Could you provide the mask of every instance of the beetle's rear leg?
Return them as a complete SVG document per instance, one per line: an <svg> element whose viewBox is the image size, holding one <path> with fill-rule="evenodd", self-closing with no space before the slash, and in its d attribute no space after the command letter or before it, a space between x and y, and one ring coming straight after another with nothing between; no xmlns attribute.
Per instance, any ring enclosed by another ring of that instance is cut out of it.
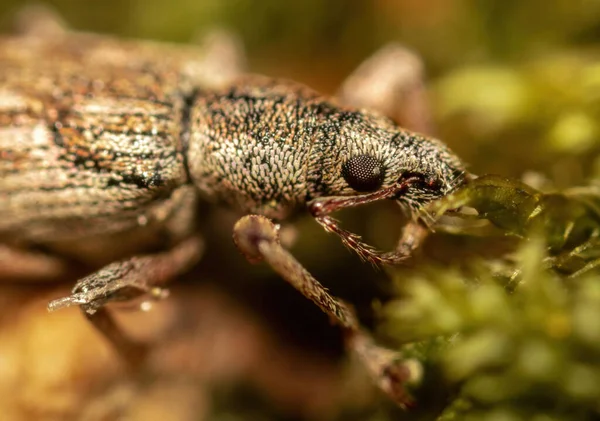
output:
<svg viewBox="0 0 600 421"><path fill-rule="evenodd" d="M249 261L254 263L264 260L283 278L330 316L331 320L343 328L345 335L346 347L360 359L383 391L387 392L398 404L405 405L409 402L409 397L403 385L420 380L420 367L417 362L402 360L398 353L377 346L366 332L361 330L355 314L348 305L330 295L326 289L286 250L279 244L278 227L265 217L256 215L250 215L239 219L234 228L234 241Z"/></svg>
<svg viewBox="0 0 600 421"><path fill-rule="evenodd" d="M189 269L199 258L202 253L203 243L199 238L193 237L182 242L167 252L151 255L137 256L118 262L110 264L77 282L70 296L58 299L49 303L48 310L53 311L66 307L76 305L80 306L85 315L104 336L112 343L115 348L131 365L136 366L142 361L143 346L128 339L115 323L104 306L110 303L127 301L140 297L160 298L166 293L161 287L177 275Z"/></svg>
<svg viewBox="0 0 600 421"><path fill-rule="evenodd" d="M360 65L344 82L338 92L339 99L346 104L357 107L374 109L396 120L399 124L408 129L430 135L433 131L432 119L424 82L424 66L419 56L403 46L394 43L384 46Z"/></svg>

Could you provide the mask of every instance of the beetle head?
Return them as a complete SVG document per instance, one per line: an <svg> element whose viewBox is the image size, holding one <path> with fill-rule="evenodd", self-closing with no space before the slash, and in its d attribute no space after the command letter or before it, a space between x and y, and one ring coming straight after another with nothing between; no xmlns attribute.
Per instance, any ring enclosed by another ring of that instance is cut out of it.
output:
<svg viewBox="0 0 600 421"><path fill-rule="evenodd" d="M382 116L366 111L351 111L335 109L331 110L321 125L311 152L307 179L309 183L310 198L334 196L355 196L368 195L380 191L386 193L375 197L395 199L401 204L412 211L418 211L424 204L449 193L463 182L465 171L459 159L440 141L401 129L390 120Z"/></svg>

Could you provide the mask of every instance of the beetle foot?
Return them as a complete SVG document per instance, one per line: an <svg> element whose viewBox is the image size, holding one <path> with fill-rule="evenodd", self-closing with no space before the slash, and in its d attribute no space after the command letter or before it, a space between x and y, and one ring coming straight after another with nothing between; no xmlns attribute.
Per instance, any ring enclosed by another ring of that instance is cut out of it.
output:
<svg viewBox="0 0 600 421"><path fill-rule="evenodd" d="M149 300L144 300L140 306L143 311L148 307L146 303L150 301L157 301L165 298L170 294L168 289L159 287L143 288L136 286L140 290L137 294L134 289L131 294L126 293L123 286L111 288L101 288L94 290L83 292L77 292L77 288L73 290L73 294L69 296L50 301L46 309L51 312L73 306L80 306L85 313L92 315L98 310L110 302L124 301L128 301L135 298L135 295L145 295ZM81 285L77 284L76 288Z"/></svg>
<svg viewBox="0 0 600 421"><path fill-rule="evenodd" d="M371 336L366 333L361 331L356 332L349 332L346 336L347 347L353 351L361 361L364 361L369 373L378 387L400 406L405 408L411 405L412 399L406 387L417 384L422 380L422 364L416 360L402 358L398 352L381 347L375 344Z"/></svg>
<svg viewBox="0 0 600 421"><path fill-rule="evenodd" d="M144 275L144 260L152 258L142 257L111 264L77 282L70 296L51 301L48 305L48 310L53 311L67 307L78 305L88 314L93 314L108 303L128 301L150 293L152 289L148 284Z"/></svg>

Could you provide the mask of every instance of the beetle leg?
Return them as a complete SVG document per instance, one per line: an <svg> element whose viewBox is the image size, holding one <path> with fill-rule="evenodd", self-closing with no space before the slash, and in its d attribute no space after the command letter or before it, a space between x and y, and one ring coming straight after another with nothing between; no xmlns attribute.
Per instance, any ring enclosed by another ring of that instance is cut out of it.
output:
<svg viewBox="0 0 600 421"><path fill-rule="evenodd" d="M203 244L199 238L194 237L184 241L167 252L151 255L134 257L108 265L96 272L78 281L70 296L51 301L48 306L49 311L53 311L78 304L86 316L93 324L111 343L117 351L132 367L136 367L143 361L141 357L145 350L145 346L131 341L120 329L104 306L112 302L123 302L143 296L148 296L152 298L162 298L167 292L160 287L178 274L187 270L198 260L202 252Z"/></svg>
<svg viewBox="0 0 600 421"><path fill-rule="evenodd" d="M202 251L202 242L199 238L193 237L183 242L167 252L150 255L138 256L110 264L77 282L70 296L54 300L47 305L50 312L69 306L78 305L88 314L93 314L108 303L126 301L148 294L153 297L159 297L163 294L161 286L180 273L188 269L197 261Z"/></svg>
<svg viewBox="0 0 600 421"><path fill-rule="evenodd" d="M201 46L204 54L198 59L193 59L186 63L184 71L190 75L196 86L216 88L223 86L230 83L237 77L246 71L246 57L242 43L239 37L233 33L224 29L216 29L194 37Z"/></svg>
<svg viewBox="0 0 600 421"><path fill-rule="evenodd" d="M21 281L22 280L33 280L37 281L44 280L58 280L69 272L69 265L66 261L54 256L27 250L23 250L0 244L0 277L4 279Z"/></svg>
<svg viewBox="0 0 600 421"><path fill-rule="evenodd" d="M344 246L358 254L361 259L375 265L382 264L397 264L406 260L411 254L421 243L428 233L428 229L418 221L412 221L405 225L401 236L394 250L389 252L382 252L362 241L360 236L342 228L336 220L328 216L318 216L314 219L328 232L334 233L339 236Z"/></svg>
<svg viewBox="0 0 600 421"><path fill-rule="evenodd" d="M307 298L311 300L344 330L347 349L358 357L363 363L380 388L401 405L406 405L410 399L404 387L408 383L419 381L420 367L416 361L402 360L400 355L396 352L377 346L366 332L362 330L352 309L340 300L330 295L325 287L316 280L279 242L277 226L264 216L249 215L242 218L235 224L233 237L236 244L250 262L255 263L264 260L282 277Z"/></svg>
<svg viewBox="0 0 600 421"><path fill-rule="evenodd" d="M78 281L72 291L73 295L52 301L48 307L50 311L78 304L87 313L92 314L109 302L126 301L144 295L159 297L163 294L161 286L193 265L201 256L203 249L203 241L197 236L189 237L189 232L195 232L195 213L197 196L192 186L183 186L174 192L169 200L154 209L147 217L151 222L164 224L162 233L165 237L164 242L170 245L168 251L141 256L136 256L110 264Z"/></svg>
<svg viewBox="0 0 600 421"><path fill-rule="evenodd" d="M404 226L399 240L393 253L400 255L409 256L421 245L430 231L426 225L425 226L421 220L412 220Z"/></svg>
<svg viewBox="0 0 600 421"><path fill-rule="evenodd" d="M99 332L106 338L126 364L126 366L134 371L142 365L146 359L149 348L147 344L134 341L128 337L116 322L106 307L100 307L92 313L88 311L82 311L84 315Z"/></svg>
<svg viewBox="0 0 600 421"><path fill-rule="evenodd" d="M429 231L427 227L420 220L411 220L404 228L402 234L394 250L390 252L382 252L363 242L360 236L344 229L339 224L330 214L342 209L361 205L388 198L397 193L398 189L403 187L392 186L388 188L358 196L339 196L317 198L308 203L308 207L312 216L326 231L338 235L345 246L357 254L364 260L373 264L397 264L406 259L420 244L425 238ZM411 182L411 178L402 182L407 185Z"/></svg>
<svg viewBox="0 0 600 421"><path fill-rule="evenodd" d="M374 109L392 118L408 129L427 134L432 134L432 120L425 87L423 73L423 64L420 58L414 53L401 45L393 43L386 45L361 64L345 81L338 92L339 99L346 104L358 107Z"/></svg>

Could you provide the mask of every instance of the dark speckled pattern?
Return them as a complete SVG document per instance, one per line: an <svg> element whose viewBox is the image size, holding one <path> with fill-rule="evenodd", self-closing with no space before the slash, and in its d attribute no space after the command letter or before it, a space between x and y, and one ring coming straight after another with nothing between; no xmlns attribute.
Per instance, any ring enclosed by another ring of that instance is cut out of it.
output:
<svg viewBox="0 0 600 421"><path fill-rule="evenodd" d="M60 238L92 238L100 234L123 233L157 219L160 224L177 205L170 197L192 180L203 198L230 205L243 213L258 213L280 220L305 207L308 200L325 196L346 196L358 194L343 177L343 165L352 157L368 154L380 162L383 175L382 188L392 185L405 173L422 175L423 183L412 186L402 198L414 208L417 204L448 192L463 166L441 143L400 129L387 118L368 111L342 107L297 83L250 75L218 89L203 86L194 75L194 61L200 54L196 49L141 42L127 42L99 36L78 34L59 39L0 38L0 237L42 243ZM42 66L37 57L45 57Z"/></svg>
<svg viewBox="0 0 600 421"><path fill-rule="evenodd" d="M305 87L294 82L258 77L247 77L222 90L199 95L192 111L188 163L192 177L204 196L215 201L228 203L244 212L258 213L281 220L312 198L327 196L344 196L357 194L343 176L343 166L352 157L368 155L381 162L384 176L382 187L391 186L405 173L422 174L424 182L437 187L418 190L416 186L408 191L405 198L407 202L418 203L446 193L463 171L460 161L440 142L400 129L390 119L365 110L358 110L338 106Z"/></svg>

